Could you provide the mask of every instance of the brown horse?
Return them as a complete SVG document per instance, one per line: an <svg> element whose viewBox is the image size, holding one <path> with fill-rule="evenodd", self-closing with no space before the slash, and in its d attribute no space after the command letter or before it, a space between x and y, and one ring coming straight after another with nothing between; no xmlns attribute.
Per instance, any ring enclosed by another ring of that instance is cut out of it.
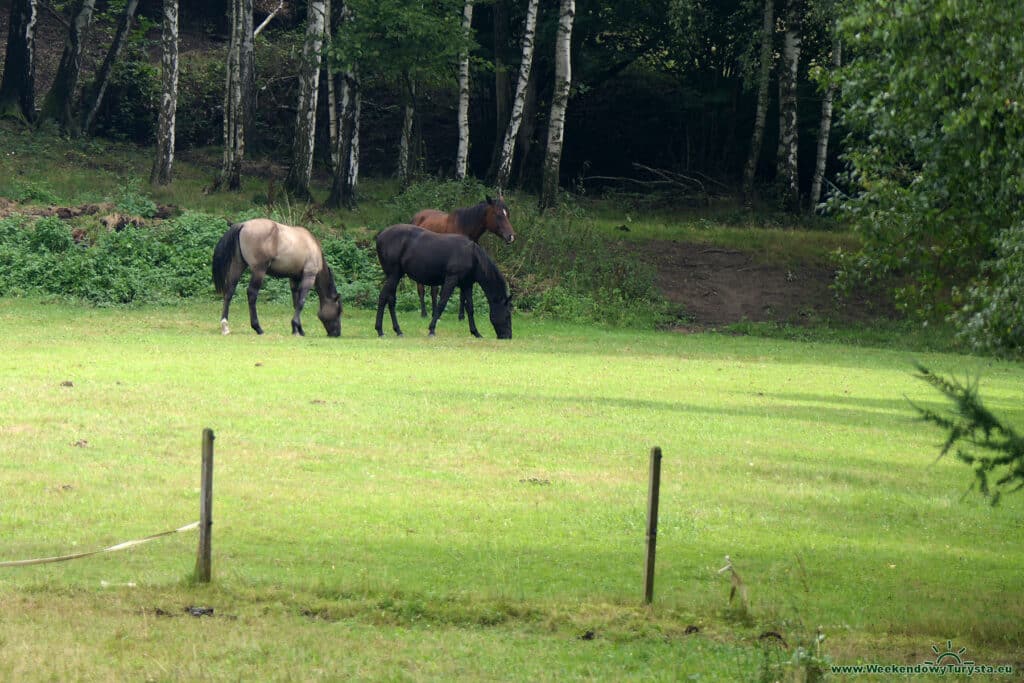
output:
<svg viewBox="0 0 1024 683"><path fill-rule="evenodd" d="M268 219L253 219L230 227L215 247L212 266L215 291L224 295L221 325L223 335L229 334L228 319L229 306L238 282L247 266L252 272L247 291L251 326L259 334L264 334L256 313L256 301L265 276L288 277L291 281L294 315L292 319L292 334L304 335L300 315L310 289L316 287L320 302L318 316L330 337L340 336L342 305L332 272L324 258L320 243L308 230L302 227L284 225Z"/></svg>
<svg viewBox="0 0 1024 683"><path fill-rule="evenodd" d="M510 222L509 210L502 196L494 199L488 196L485 201L471 207L460 208L448 213L432 209L421 210L413 218L413 224L436 233L464 235L477 243L485 232L492 232L510 244L515 240L514 230ZM427 317L424 295L424 285L417 282L417 290L421 306L421 317ZM436 308L438 288L431 287L432 311ZM463 320L465 302L460 299L459 320Z"/></svg>

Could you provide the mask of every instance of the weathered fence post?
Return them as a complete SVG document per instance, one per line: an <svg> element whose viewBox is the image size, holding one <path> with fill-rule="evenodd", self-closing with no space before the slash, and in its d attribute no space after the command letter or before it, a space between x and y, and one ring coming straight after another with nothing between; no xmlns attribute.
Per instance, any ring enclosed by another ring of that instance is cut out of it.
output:
<svg viewBox="0 0 1024 683"><path fill-rule="evenodd" d="M211 557L212 509L213 465L213 452L214 433L210 428L203 429L199 532L199 538L195 573L195 577L198 582L207 583L211 581Z"/></svg>
<svg viewBox="0 0 1024 683"><path fill-rule="evenodd" d="M644 604L650 604L653 599L657 528L660 484L660 475L662 455L660 447L653 447L650 456L650 468L648 516L646 544Z"/></svg>

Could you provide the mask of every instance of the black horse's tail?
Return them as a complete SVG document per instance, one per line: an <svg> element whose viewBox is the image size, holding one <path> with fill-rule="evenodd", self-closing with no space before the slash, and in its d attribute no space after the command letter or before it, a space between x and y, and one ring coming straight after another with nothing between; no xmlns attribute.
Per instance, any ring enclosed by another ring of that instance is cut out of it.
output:
<svg viewBox="0 0 1024 683"><path fill-rule="evenodd" d="M238 223L233 225L226 231L217 244L214 250L212 265L213 284L217 293L223 293L226 286L227 273L239 248L239 238L243 223Z"/></svg>

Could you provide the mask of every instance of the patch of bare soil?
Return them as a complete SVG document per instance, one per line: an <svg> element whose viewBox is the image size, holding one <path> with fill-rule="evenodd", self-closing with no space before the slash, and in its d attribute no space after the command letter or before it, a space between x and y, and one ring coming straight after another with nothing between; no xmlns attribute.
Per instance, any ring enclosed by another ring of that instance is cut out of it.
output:
<svg viewBox="0 0 1024 683"><path fill-rule="evenodd" d="M748 252L695 243L655 240L640 246L640 257L657 269L657 287L667 299L680 307L684 319L696 327L724 325L745 321L805 324L827 320L854 324L882 316L869 300L860 297L850 301L839 301L830 287L834 279L834 269L820 265L784 266L760 263Z"/></svg>

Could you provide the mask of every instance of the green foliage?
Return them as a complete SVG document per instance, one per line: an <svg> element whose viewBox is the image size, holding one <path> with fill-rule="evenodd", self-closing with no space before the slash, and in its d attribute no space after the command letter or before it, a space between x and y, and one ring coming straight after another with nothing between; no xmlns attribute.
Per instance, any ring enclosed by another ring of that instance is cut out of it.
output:
<svg viewBox="0 0 1024 683"><path fill-rule="evenodd" d="M843 34L855 58L841 73L843 122L850 132L846 154L855 195L837 203L863 239L862 250L844 256L842 285L850 287L858 282L892 279L899 302L909 311L932 320L949 313L956 303L950 296L953 287L965 287L977 276L982 287L996 240L1015 222L1024 188L1024 118L1019 94L1024 90L1024 43L1018 29L1024 22L1024 4L999 1L909 0L881 3L874 0L859 0L844 6Z"/></svg>
<svg viewBox="0 0 1024 683"><path fill-rule="evenodd" d="M138 47L128 44L125 58L116 63L112 70L110 80L96 123L96 133L112 139L147 144L155 139L156 112L161 88L159 66L145 62L145 56ZM190 119L183 112L178 115L184 120Z"/></svg>
<svg viewBox="0 0 1024 683"><path fill-rule="evenodd" d="M10 190L10 198L18 202L24 203L55 204L60 201L57 195L44 182L22 181L14 181Z"/></svg>
<svg viewBox="0 0 1024 683"><path fill-rule="evenodd" d="M122 230L101 232L94 245L75 245L68 224L56 218L43 218L33 223L29 218L16 217L0 220L0 295L46 294L83 300L101 306L173 301L181 297L199 296L212 290L210 283L210 260L214 246L226 227L223 219L201 214L187 213L155 228L127 226Z"/></svg>
<svg viewBox="0 0 1024 683"><path fill-rule="evenodd" d="M938 426L949 434L940 452L940 458L960 444L970 449L979 449L991 455L977 456L970 450L957 448L956 457L974 469L975 480L971 488L977 487L982 495L991 496L991 505L997 505L1004 492L1011 493L1024 489L1024 438L984 406L979 396L977 383L965 384L936 375L923 366L918 364L919 377L934 387L954 404L949 415L914 406L924 420Z"/></svg>
<svg viewBox="0 0 1024 683"><path fill-rule="evenodd" d="M1019 224L1004 231L995 238L995 258L983 266L987 274L984 280L968 287L965 293L965 304L951 316L959 331L957 336L977 352L1011 355L1019 357L1024 355L1024 224Z"/></svg>
<svg viewBox="0 0 1024 683"><path fill-rule="evenodd" d="M121 211L131 215L146 218L151 218L157 214L157 204L140 190L140 181L134 177L126 179L115 200L116 207Z"/></svg>

